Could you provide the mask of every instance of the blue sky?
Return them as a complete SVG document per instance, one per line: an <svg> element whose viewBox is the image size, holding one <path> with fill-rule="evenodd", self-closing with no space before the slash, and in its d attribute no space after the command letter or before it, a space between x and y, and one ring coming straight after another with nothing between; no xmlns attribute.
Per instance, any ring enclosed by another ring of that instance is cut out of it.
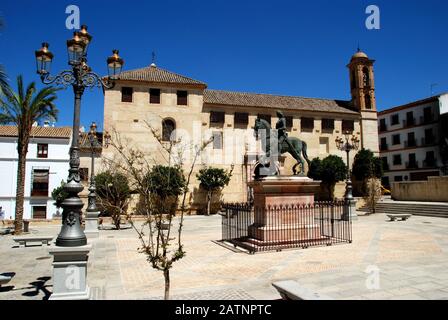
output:
<svg viewBox="0 0 448 320"><path fill-rule="evenodd" d="M73 33L65 28L65 8L71 4L79 5L82 23L87 25L94 38L89 50L89 63L95 72L107 74L105 59L116 47L125 60L125 69L139 68L151 64L151 51L156 51L156 63L160 67L206 82L209 88L217 89L349 100L349 83L346 65L358 46L376 61L375 68L377 105L380 110L429 96L431 83L437 83L433 93L448 91L447 35L448 27L448 2L444 0L334 1L315 0L311 1L229 1L148 1L134 0L82 1L78 0L42 2L1 0L0 11L6 23L0 35L1 49L0 60L13 82L17 74L23 74L26 81L40 81L35 71L34 50L38 49L43 41L49 42L51 50L55 55L52 71L66 69L67 57L64 43ZM92 120L101 125L103 121L103 96L101 90L86 91L83 99L81 121L87 127ZM59 94L58 103L60 114L58 125L72 125L73 94L70 89ZM381 30L367 30L365 8L374 3L380 8Z"/></svg>

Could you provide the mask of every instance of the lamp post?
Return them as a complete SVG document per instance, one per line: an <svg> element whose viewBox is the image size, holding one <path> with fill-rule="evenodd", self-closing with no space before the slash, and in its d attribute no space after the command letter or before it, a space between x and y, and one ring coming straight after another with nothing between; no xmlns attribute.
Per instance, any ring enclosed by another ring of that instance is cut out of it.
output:
<svg viewBox="0 0 448 320"><path fill-rule="evenodd" d="M354 200L352 190L353 190L351 178L350 164L349 159L349 155L351 150L357 150L359 147L359 142L360 142L359 138L354 135L350 138L350 132L344 132L345 138L345 142L343 138L337 137L335 141L336 143L336 147L340 150L346 152L347 161L346 188L344 199L346 204L346 210L345 214L353 218L356 217L356 201Z"/></svg>
<svg viewBox="0 0 448 320"><path fill-rule="evenodd" d="M95 150L98 146L98 139L96 133L96 129L97 127L95 122L92 122L88 136L89 141L91 150L91 171L89 191L90 191L88 197L88 205L87 212L97 212L96 199L96 192L95 194L96 188L95 181L94 166Z"/></svg>
<svg viewBox="0 0 448 320"><path fill-rule="evenodd" d="M74 93L74 107L73 130L72 142L70 150L70 167L67 181L63 189L68 193L68 197L63 201L62 226L56 241L56 246L63 247L75 247L82 246L87 244L87 238L80 226L81 215L81 211L83 204L78 194L84 189L80 181L79 167L80 163L79 134L81 99L85 89L96 87L104 89L111 89L114 85L114 81L120 73L124 62L118 55L118 50L113 50L113 54L107 60L109 75L105 80L91 70L87 63L87 49L93 37L87 32L87 28L84 24L79 31L74 32L73 38L67 41L68 62L70 69L62 71L54 76L50 76L50 67L53 59L53 55L48 48L48 43L43 43L41 49L35 52L37 67L37 72L40 76L43 83L61 85L64 87L72 86Z"/></svg>

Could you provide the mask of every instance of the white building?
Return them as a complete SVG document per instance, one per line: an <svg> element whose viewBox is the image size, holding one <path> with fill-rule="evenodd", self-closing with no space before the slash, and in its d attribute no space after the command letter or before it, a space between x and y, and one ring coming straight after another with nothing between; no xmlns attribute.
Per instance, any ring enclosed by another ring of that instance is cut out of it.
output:
<svg viewBox="0 0 448 320"><path fill-rule="evenodd" d="M33 127L26 160L24 216L23 219L51 219L57 210L51 197L51 192L60 185L61 181L67 179L69 166L69 150L71 142L71 133L72 131L70 127L53 127L45 126L43 127ZM0 126L0 175L2 183L0 183L0 205L5 212L5 219L15 219L15 208L17 173L18 158L17 149L17 127L13 126Z"/></svg>
<svg viewBox="0 0 448 320"><path fill-rule="evenodd" d="M383 166L385 170L382 183L385 187L390 186L392 182L426 180L428 176L440 176L442 168L444 164L442 160L441 147L444 141L444 130L440 116L448 111L448 93L435 96L378 112L379 136L380 155L383 161Z"/></svg>

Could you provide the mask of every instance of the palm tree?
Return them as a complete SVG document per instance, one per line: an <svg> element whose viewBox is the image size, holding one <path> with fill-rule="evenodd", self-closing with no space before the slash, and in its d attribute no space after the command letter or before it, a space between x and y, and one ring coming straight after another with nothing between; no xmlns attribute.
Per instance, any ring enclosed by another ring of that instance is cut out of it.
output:
<svg viewBox="0 0 448 320"><path fill-rule="evenodd" d="M34 82L28 85L25 91L22 76L17 76L17 92L10 90L4 90L4 96L0 98L0 124L13 124L17 126L18 130L18 140L17 144L18 158L18 164L16 194L15 223L15 234L19 234L22 232L23 220L24 195L25 173L26 157L28 150L28 144L33 123L46 120L51 118L56 119L58 111L54 105L54 101L57 97L55 93L59 89L52 87L47 87L37 92L37 90Z"/></svg>
<svg viewBox="0 0 448 320"><path fill-rule="evenodd" d="M3 94L3 92L8 90L9 89L8 78L6 73L3 67L3 65L0 65L0 98Z"/></svg>

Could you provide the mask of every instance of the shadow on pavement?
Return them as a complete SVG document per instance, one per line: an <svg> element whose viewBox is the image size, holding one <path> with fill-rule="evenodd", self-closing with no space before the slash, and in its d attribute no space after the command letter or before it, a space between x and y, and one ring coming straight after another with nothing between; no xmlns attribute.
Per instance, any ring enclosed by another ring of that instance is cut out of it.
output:
<svg viewBox="0 0 448 320"><path fill-rule="evenodd" d="M41 290L44 295L43 300L48 300L51 294L52 293L46 289L51 285L46 285L46 282L52 278L50 277L40 277L35 281L30 283L31 287L23 288L26 289L34 289L33 291L29 291L22 294L24 296L29 297L33 297L38 295Z"/></svg>

